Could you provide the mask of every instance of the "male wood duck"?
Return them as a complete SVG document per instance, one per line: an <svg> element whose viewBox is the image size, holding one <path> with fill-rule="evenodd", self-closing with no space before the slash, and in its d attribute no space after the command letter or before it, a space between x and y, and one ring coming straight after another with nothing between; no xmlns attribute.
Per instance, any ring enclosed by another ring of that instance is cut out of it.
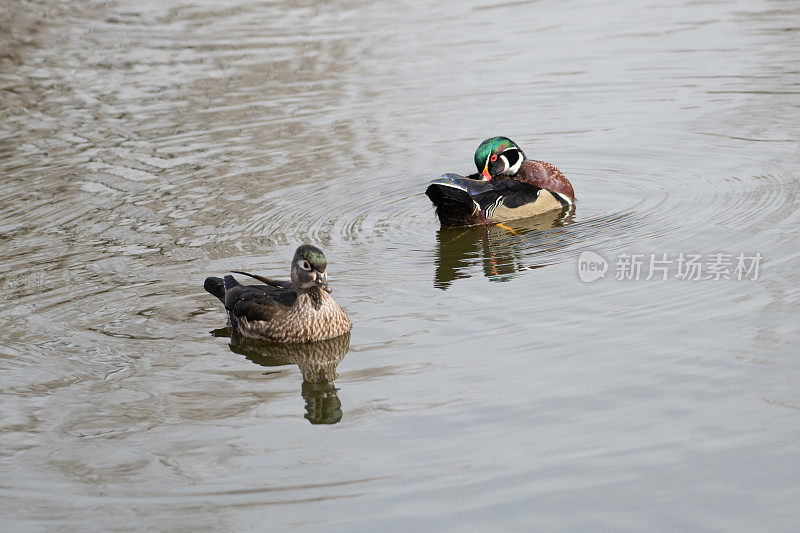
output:
<svg viewBox="0 0 800 533"><path fill-rule="evenodd" d="M455 174L444 174L441 178L434 180L425 192L436 207L441 223L446 226L459 226L498 222L534 216L553 210L572 206L575 200L573 188L563 173L550 163L528 159L520 147L508 137L493 137L483 141L475 152L474 159L478 172L466 177Z"/></svg>
<svg viewBox="0 0 800 533"><path fill-rule="evenodd" d="M230 274L223 278L207 277L204 284L205 290L219 299L225 305L231 327L244 336L285 343L312 342L340 336L351 330L351 322L343 309L339 307L330 295L331 290L327 282L326 259L322 251L312 245L302 245L296 250L291 267L291 281L282 281L238 271L233 272L260 280L266 285L241 285Z"/></svg>

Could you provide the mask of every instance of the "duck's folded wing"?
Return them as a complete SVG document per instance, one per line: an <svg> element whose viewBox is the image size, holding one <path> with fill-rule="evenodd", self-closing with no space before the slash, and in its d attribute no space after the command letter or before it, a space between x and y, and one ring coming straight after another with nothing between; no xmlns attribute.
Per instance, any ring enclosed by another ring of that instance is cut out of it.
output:
<svg viewBox="0 0 800 533"><path fill-rule="evenodd" d="M289 290L263 285L251 286L237 285L228 289L225 296L225 308L235 317L243 317L252 322L258 320L269 321L277 314L285 311L296 301L296 294L295 290Z"/></svg>
<svg viewBox="0 0 800 533"><path fill-rule="evenodd" d="M444 174L440 178L433 180L427 192L430 198L433 191L441 191L446 196L466 202L475 202L481 209L495 203L500 199L510 207L516 207L536 200L541 189L531 184L510 179L505 179L486 181L467 178L454 174Z"/></svg>
<svg viewBox="0 0 800 533"><path fill-rule="evenodd" d="M458 225L471 224L487 221L496 222L531 217L556 209L561 209L567 202L550 191L525 182L509 179L494 179L486 181L467 178L454 174L446 174L431 183L425 192L437 207L437 212L443 225Z"/></svg>
<svg viewBox="0 0 800 533"><path fill-rule="evenodd" d="M561 199L545 189L524 182L509 179L494 181L493 189L485 191L473 196L473 200L477 203L486 218L497 221L517 219L535 216L556 209L561 209L563 205Z"/></svg>

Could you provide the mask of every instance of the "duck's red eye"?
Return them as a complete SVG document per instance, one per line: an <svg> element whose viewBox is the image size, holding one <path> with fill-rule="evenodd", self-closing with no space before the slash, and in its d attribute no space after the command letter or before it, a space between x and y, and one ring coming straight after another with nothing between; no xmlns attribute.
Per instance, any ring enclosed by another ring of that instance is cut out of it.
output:
<svg viewBox="0 0 800 533"><path fill-rule="evenodd" d="M491 161L494 162L496 161L498 156L496 154L492 154L490 158Z"/></svg>

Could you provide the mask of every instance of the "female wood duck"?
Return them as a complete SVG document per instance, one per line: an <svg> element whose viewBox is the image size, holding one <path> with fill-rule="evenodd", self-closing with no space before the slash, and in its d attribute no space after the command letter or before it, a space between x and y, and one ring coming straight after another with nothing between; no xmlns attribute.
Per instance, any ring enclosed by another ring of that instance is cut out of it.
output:
<svg viewBox="0 0 800 533"><path fill-rule="evenodd" d="M326 259L322 251L312 245L302 245L296 250L291 267L291 281L282 281L238 271L233 272L255 278L267 285L240 285L230 274L223 278L207 277L204 284L205 290L219 299L225 305L231 327L244 336L288 343L317 341L340 336L351 330L351 322L343 309L337 305L329 294L331 290L327 282Z"/></svg>
<svg viewBox="0 0 800 533"><path fill-rule="evenodd" d="M444 226L458 226L497 222L529 217L573 205L575 198L573 188L563 173L550 163L527 159L520 147L513 141L505 137L493 137L483 141L475 152L474 160L478 173L465 177L455 174L445 174L440 178L433 181L425 192L435 205L441 222Z"/></svg>

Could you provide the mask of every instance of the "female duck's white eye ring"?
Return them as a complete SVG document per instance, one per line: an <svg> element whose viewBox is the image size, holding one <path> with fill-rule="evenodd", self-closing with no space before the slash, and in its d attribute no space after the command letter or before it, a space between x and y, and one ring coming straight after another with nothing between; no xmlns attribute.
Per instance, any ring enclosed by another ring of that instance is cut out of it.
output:
<svg viewBox="0 0 800 533"><path fill-rule="evenodd" d="M310 263L306 260L305 259L302 263L301 267L303 270L310 271L311 269Z"/></svg>

